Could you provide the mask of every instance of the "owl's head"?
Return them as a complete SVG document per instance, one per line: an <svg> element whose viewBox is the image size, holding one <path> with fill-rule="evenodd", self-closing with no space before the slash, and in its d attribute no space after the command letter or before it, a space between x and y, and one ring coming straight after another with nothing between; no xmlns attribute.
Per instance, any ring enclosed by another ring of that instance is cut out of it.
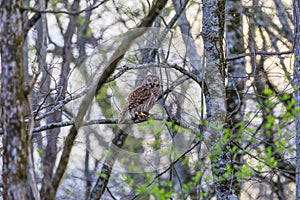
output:
<svg viewBox="0 0 300 200"><path fill-rule="evenodd" d="M144 85L150 88L153 87L159 87L160 85L159 77L155 75L150 74L146 76L143 82Z"/></svg>

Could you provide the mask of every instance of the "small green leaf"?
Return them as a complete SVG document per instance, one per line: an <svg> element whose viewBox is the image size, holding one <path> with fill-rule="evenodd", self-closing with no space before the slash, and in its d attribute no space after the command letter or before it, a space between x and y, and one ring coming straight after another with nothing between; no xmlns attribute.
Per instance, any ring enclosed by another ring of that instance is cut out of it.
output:
<svg viewBox="0 0 300 200"><path fill-rule="evenodd" d="M233 146L232 149L232 153L236 152L237 150L237 146Z"/></svg>
<svg viewBox="0 0 300 200"><path fill-rule="evenodd" d="M37 151L39 155L42 155L44 151L43 149L38 149Z"/></svg>

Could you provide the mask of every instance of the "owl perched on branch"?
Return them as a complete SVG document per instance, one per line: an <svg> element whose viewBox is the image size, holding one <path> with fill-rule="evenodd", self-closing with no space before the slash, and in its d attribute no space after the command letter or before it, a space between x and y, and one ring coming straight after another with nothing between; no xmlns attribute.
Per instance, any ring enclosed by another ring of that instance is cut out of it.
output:
<svg viewBox="0 0 300 200"><path fill-rule="evenodd" d="M137 87L134 91L129 94L126 105L122 112L120 113L118 123L120 123L124 122L127 113L128 111L132 119L142 119L148 116L149 116L149 111L154 105L157 100L160 90L160 82L159 77L155 75L150 74L146 76L141 85Z"/></svg>

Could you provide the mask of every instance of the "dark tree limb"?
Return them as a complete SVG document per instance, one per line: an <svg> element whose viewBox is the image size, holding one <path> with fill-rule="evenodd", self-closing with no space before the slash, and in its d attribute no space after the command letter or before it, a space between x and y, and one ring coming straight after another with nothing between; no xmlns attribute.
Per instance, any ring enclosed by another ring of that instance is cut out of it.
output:
<svg viewBox="0 0 300 200"><path fill-rule="evenodd" d="M25 10L33 12L37 14L47 14L45 13L59 14L76 15L96 9L103 4L109 0L104 0L102 1L97 4L89 6L87 8L77 11L72 11L56 10L39 10L34 8L28 7L30 8L26 7L23 7L22 10Z"/></svg>
<svg viewBox="0 0 300 200"><path fill-rule="evenodd" d="M107 186L109 179L110 178L114 163L117 158L119 151L115 148L111 148L111 155L107 157L106 157L99 176L90 194L89 199L90 200L100 199L104 192ZM117 132L115 137L112 142L112 144L120 148L122 148L128 135L129 134L125 133L126 129L130 126L129 125L125 125Z"/></svg>
<svg viewBox="0 0 300 200"><path fill-rule="evenodd" d="M259 55L266 56L276 56L292 54L293 52L293 48L292 50L280 52L262 52L258 51L254 53L244 53L235 55L231 55L225 59L227 60L225 61L230 61L246 57L251 56Z"/></svg>

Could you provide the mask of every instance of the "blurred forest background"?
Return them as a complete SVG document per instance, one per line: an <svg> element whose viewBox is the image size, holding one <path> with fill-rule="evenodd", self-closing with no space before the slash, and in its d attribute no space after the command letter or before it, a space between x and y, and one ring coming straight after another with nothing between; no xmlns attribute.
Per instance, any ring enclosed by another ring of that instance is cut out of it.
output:
<svg viewBox="0 0 300 200"><path fill-rule="evenodd" d="M297 20L300 15L299 1L277 0L153 0L134 0L130 1L114 0L0 0L1 92L1 141L2 167L1 192L4 199L155 199L282 199L296 199L296 181L296 167L300 166L296 151L296 114L294 92L294 58L294 50ZM128 116L124 124L117 124L119 112L124 108L128 94L141 84L147 73L155 74L161 78L161 92L149 118L131 121Z"/></svg>

